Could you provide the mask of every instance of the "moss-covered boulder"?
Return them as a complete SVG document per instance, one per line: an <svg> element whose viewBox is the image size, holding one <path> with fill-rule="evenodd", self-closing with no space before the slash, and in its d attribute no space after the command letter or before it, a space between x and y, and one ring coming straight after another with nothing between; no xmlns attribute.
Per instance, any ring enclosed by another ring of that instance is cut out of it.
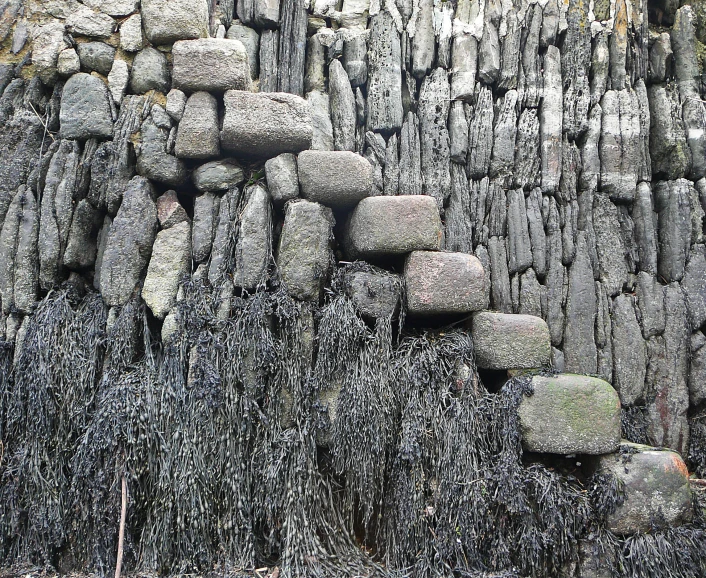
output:
<svg viewBox="0 0 706 578"><path fill-rule="evenodd" d="M620 402L617 393L608 382L593 377L570 374L553 376L536 375L532 379L533 394L523 399L518 410L521 428L523 446L527 451L558 454L586 454L597 455L615 452L620 445Z"/></svg>

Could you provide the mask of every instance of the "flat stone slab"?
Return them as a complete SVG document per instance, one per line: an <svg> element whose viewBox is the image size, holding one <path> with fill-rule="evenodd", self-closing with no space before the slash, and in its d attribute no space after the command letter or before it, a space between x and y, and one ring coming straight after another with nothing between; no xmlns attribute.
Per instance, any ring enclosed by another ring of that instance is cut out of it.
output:
<svg viewBox="0 0 706 578"><path fill-rule="evenodd" d="M305 100L295 95L286 93L254 93L237 90L228 90L224 96L225 112L221 134L221 144L225 149L251 157L273 157L286 152L297 153L310 147L313 136L313 131L310 119L309 106Z"/></svg>
<svg viewBox="0 0 706 578"><path fill-rule="evenodd" d="M327 206L344 208L353 206L360 201L370 195L373 183L373 167L365 158L355 153L346 151L318 151L311 150L301 152L298 156L297 160L299 180L302 196L306 199L322 203Z"/></svg>
<svg viewBox="0 0 706 578"><path fill-rule="evenodd" d="M485 305L485 274L481 263L477 258L469 254L426 251L413 251L408 257L405 265L404 278L406 288L407 310L410 314L426 315L441 314L466 313L482 309Z"/></svg>
<svg viewBox="0 0 706 578"><path fill-rule="evenodd" d="M608 526L611 531L618 534L631 534L637 532L650 532L653 528L653 524L659 527L674 527L690 521L693 514L693 505L688 470L681 456L676 452L623 441L620 445L620 451L598 458L598 467L600 471L613 473L624 485L624 502L608 517Z"/></svg>
<svg viewBox="0 0 706 578"><path fill-rule="evenodd" d="M621 426L620 420L621 408L618 394L609 383L597 378L572 374L561 374L551 377L537 375L532 378L533 395L523 398L518 410L523 446L527 451L558 454L582 454L597 455L611 453L619 449Z"/></svg>
<svg viewBox="0 0 706 578"><path fill-rule="evenodd" d="M238 40L210 38L177 41L172 48L173 62L173 86L188 93L198 91L221 92L228 90L249 90L251 85L250 71L247 53L242 43Z"/></svg>
<svg viewBox="0 0 706 578"><path fill-rule="evenodd" d="M550 333L546 322L538 317L527 315L519 315L490 312L478 312L472 318L472 336L477 364L479 368L496 370L541 368L549 365L551 353Z"/></svg>
<svg viewBox="0 0 706 578"><path fill-rule="evenodd" d="M386 196L368 197L359 202L353 211L347 225L345 243L348 254L352 259L409 253L416 250L438 251L441 247L442 226L436 202L432 197L421 195L409 195L407 196Z"/></svg>

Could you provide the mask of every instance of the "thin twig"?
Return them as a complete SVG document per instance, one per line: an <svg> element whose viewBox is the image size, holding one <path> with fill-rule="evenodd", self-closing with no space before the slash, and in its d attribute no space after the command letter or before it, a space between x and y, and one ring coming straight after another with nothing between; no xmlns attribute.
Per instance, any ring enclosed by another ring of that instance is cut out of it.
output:
<svg viewBox="0 0 706 578"><path fill-rule="evenodd" d="M124 535L126 519L127 505L127 484L125 476L123 474L122 479L121 518L120 521L119 534L117 558L115 574L115 578L120 578L123 558L124 546Z"/></svg>

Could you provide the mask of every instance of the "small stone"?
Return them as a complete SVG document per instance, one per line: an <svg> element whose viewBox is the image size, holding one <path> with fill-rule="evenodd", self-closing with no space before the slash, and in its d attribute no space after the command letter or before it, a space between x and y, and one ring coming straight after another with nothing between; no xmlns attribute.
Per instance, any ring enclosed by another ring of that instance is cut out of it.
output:
<svg viewBox="0 0 706 578"><path fill-rule="evenodd" d="M485 369L529 369L545 367L550 364L551 349L549 329L546 323L540 318L528 315L518 315L490 312L480 312L473 315L471 332L478 367Z"/></svg>
<svg viewBox="0 0 706 578"><path fill-rule="evenodd" d="M172 127L172 121L166 111L161 105L157 104L153 104L150 111L150 115L153 121L157 127L165 130L170 131Z"/></svg>
<svg viewBox="0 0 706 578"><path fill-rule="evenodd" d="M163 53L153 48L149 47L140 51L135 57L132 68L130 86L132 92L138 94L142 94L151 90L155 90L166 94L170 87L169 71L166 57Z"/></svg>
<svg viewBox="0 0 706 578"><path fill-rule="evenodd" d="M186 95L180 89L171 89L167 95L166 106L166 111L173 120L180 121L183 115L187 101Z"/></svg>
<svg viewBox="0 0 706 578"><path fill-rule="evenodd" d="M192 244L193 258L195 262L202 263L206 261L210 253L217 225L220 202L220 198L214 193L209 192L198 196L194 200L194 216L193 221Z"/></svg>
<svg viewBox="0 0 706 578"><path fill-rule="evenodd" d="M146 36L153 45L163 45L170 44L182 39L209 38L209 9L207 0L142 0L142 14Z"/></svg>
<svg viewBox="0 0 706 578"><path fill-rule="evenodd" d="M272 157L285 152L297 153L311 147L313 132L310 119L309 107L306 101L300 97L286 93L254 93L232 90L224 94L225 113L221 135L221 143L225 149L248 156L261 157Z"/></svg>
<svg viewBox="0 0 706 578"><path fill-rule="evenodd" d="M220 143L218 125L218 104L216 98L207 92L196 92L188 99L183 116L179 124L175 147L175 155L179 158L191 158L200 159L220 156Z"/></svg>
<svg viewBox="0 0 706 578"><path fill-rule="evenodd" d="M142 50L143 46L142 25L142 18L140 14L134 14L122 23L120 27L120 45L123 50L127 52L136 52Z"/></svg>
<svg viewBox="0 0 706 578"><path fill-rule="evenodd" d="M75 49L72 48L63 50L59 54L57 64L57 71L60 76L68 77L80 71L80 60Z"/></svg>
<svg viewBox="0 0 706 578"><path fill-rule="evenodd" d="M164 319L175 304L180 283L185 276L190 272L191 264L191 229L189 221L183 221L170 228L159 232L154 243L150 260L141 295L147 305L158 319Z"/></svg>
<svg viewBox="0 0 706 578"><path fill-rule="evenodd" d="M413 251L407 258L404 271L405 292L408 312L413 315L430 315L467 313L482 309L485 304L485 273L479 260L474 256L464 253L421 251Z"/></svg>
<svg viewBox="0 0 706 578"><path fill-rule="evenodd" d="M175 191L170 190L159 197L156 202L158 220L160 225L161 229L168 229L182 222L189 221L188 215L179 202Z"/></svg>
<svg viewBox="0 0 706 578"><path fill-rule="evenodd" d="M673 528L691 521L693 513L692 498L687 467L679 454L675 452L627 442L621 442L620 451L598 458L598 471L612 474L621 482L624 489L624 500L608 518L607 525L611 532L622 535L640 532L649 533L656 528Z"/></svg>
<svg viewBox="0 0 706 578"><path fill-rule="evenodd" d="M299 183L297 167L297 156L291 153L284 153L265 162L265 173L269 191L273 202L277 207L285 204L286 202L299 196Z"/></svg>
<svg viewBox="0 0 706 578"><path fill-rule="evenodd" d="M39 77L46 84L52 85L57 79L57 66L59 54L65 49L69 47L64 38L65 30L64 26L61 22L55 21L36 28L32 35L32 62L35 66Z"/></svg>
<svg viewBox="0 0 706 578"><path fill-rule="evenodd" d="M80 6L68 17L65 23L68 31L76 35L103 38L107 38L112 35L115 25L115 20L108 15L93 11L89 8L84 6Z"/></svg>
<svg viewBox="0 0 706 578"><path fill-rule="evenodd" d="M562 374L552 377L536 375L532 379L533 395L523 398L518 409L523 447L530 452L561 454L582 454L597 455L615 452L620 445L621 421L621 409L618 395L609 383L597 378L571 374Z"/></svg>
<svg viewBox="0 0 706 578"><path fill-rule="evenodd" d="M399 276L380 269L347 272L344 276L344 284L346 293L353 302L358 312L364 317L371 319L383 319L392 317L398 311L402 289L402 283Z"/></svg>
<svg viewBox="0 0 706 578"><path fill-rule="evenodd" d="M352 259L406 253L416 250L439 250L441 245L442 227L436 202L432 197L421 195L410 196L370 197L363 199L352 212L347 227L345 243L347 252Z"/></svg>
<svg viewBox="0 0 706 578"><path fill-rule="evenodd" d="M87 72L95 71L104 76L108 75L112 67L116 49L103 42L86 42L77 45L77 52L80 60L82 71Z"/></svg>
<svg viewBox="0 0 706 578"><path fill-rule="evenodd" d="M140 175L171 186L179 186L186 180L188 171L183 161L174 156L167 153L167 144L168 136L167 132L157 127L149 117L142 125L140 132L140 139L136 147L137 157L137 171Z"/></svg>
<svg viewBox="0 0 706 578"><path fill-rule="evenodd" d="M318 301L329 272L333 258L331 250L332 232L334 221L331 209L317 203L304 200L295 200L287 204L284 221L277 254L277 264L283 282L289 294L298 299L309 301Z"/></svg>
<svg viewBox="0 0 706 578"><path fill-rule="evenodd" d="M202 39L180 41L175 43L172 50L173 60L173 86L187 92L203 91L222 92L229 90L250 90L251 83L248 56L242 43L238 40L207 38Z"/></svg>
<svg viewBox="0 0 706 578"><path fill-rule="evenodd" d="M356 153L345 151L303 151L298 155L297 164L302 197L333 207L351 207L370 194L373 180L372 165L364 158Z"/></svg>
<svg viewBox="0 0 706 578"><path fill-rule="evenodd" d="M209 191L224 191L238 185L244 181L244 174L242 168L238 162L233 159L224 159L207 163L197 168L192 175L192 179L197 190L202 192Z"/></svg>
<svg viewBox="0 0 706 578"><path fill-rule="evenodd" d="M60 136L64 138L83 140L94 137L99 138L108 138L113 136L113 121L108 88L105 83L98 78L85 73L76 73L65 84L62 95L60 114Z"/></svg>
<svg viewBox="0 0 706 578"><path fill-rule="evenodd" d="M127 63L122 60L115 60L108 76L108 84L111 95L116 105L120 105L122 99L125 95L129 81L130 75Z"/></svg>

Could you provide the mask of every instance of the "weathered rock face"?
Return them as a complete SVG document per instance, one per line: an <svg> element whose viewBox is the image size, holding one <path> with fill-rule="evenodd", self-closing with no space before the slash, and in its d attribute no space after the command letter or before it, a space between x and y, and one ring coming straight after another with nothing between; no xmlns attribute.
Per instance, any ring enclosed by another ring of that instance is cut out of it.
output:
<svg viewBox="0 0 706 578"><path fill-rule="evenodd" d="M370 319L388 318L393 316L399 309L402 290L402 282L399 276L382 270L373 270L371 271L352 271L345 274L344 279L346 293L353 301L361 315Z"/></svg>
<svg viewBox="0 0 706 578"><path fill-rule="evenodd" d="M678 453L642 445L622 442L620 446L621 451L598 458L598 470L612 473L622 482L625 492L624 501L609 517L608 526L612 532L619 534L631 534L639 532L650 532L662 527L674 527L690 521L693 514L693 506L687 467Z"/></svg>
<svg viewBox="0 0 706 578"><path fill-rule="evenodd" d="M403 196L401 197L370 197L362 200L352 212L347 227L346 248L352 258L363 257L373 257L394 254L402 254L417 250L436 250L440 249L441 233L441 223L436 204L430 196Z"/></svg>
<svg viewBox="0 0 706 578"><path fill-rule="evenodd" d="M516 315L488 312L479 312L472 317L471 330L478 367L486 369L529 369L549 366L551 350L548 327L541 318L528 315Z"/></svg>
<svg viewBox="0 0 706 578"><path fill-rule="evenodd" d="M222 92L229 90L250 90L250 71L247 54L242 43L237 40L210 38L179 41L174 44L172 52L173 60L173 81L174 87L187 92L203 91Z"/></svg>
<svg viewBox="0 0 706 578"><path fill-rule="evenodd" d="M310 122L310 115L306 101L296 96L283 93L264 93L260 94L231 90L224 94L225 113L221 135L222 146L227 150L247 156L272 157L285 152L297 153L310 147L313 134Z"/></svg>
<svg viewBox="0 0 706 578"><path fill-rule="evenodd" d="M370 195L373 184L373 168L369 162L361 156L351 152L304 151L297 156L298 177L302 196L307 199L332 207L350 208L364 198Z"/></svg>
<svg viewBox="0 0 706 578"><path fill-rule="evenodd" d="M181 40L208 37L208 22L209 14L207 0L143 0L141 6L144 29L147 37L150 42L157 45L166 44Z"/></svg>
<svg viewBox="0 0 706 578"><path fill-rule="evenodd" d="M260 185L255 185L246 190L247 200L240 218L240 225L236 250L236 265L234 275L234 286L250 290L265 282L272 253L272 244L271 233L272 229L271 216L271 207L269 195L265 188Z"/></svg>
<svg viewBox="0 0 706 578"><path fill-rule="evenodd" d="M176 156L180 158L187 158L204 159L218 156L220 152L220 143L218 121L218 104L215 98L207 92L197 92L189 97L179 124L174 150Z"/></svg>
<svg viewBox="0 0 706 578"><path fill-rule="evenodd" d="M553 377L536 376L532 378L533 394L523 399L518 410L521 425L523 446L529 451L562 454L588 454L593 455L611 453L618 449L620 441L620 404L617 394L609 384L598 378L566 374Z"/></svg>
<svg viewBox="0 0 706 578"><path fill-rule="evenodd" d="M462 253L445 253L429 251L413 251L406 260L404 272L405 293L408 312L413 315L425 315L467 313L481 309L485 306L485 273L479 260L475 257Z"/></svg>
<svg viewBox="0 0 706 578"><path fill-rule="evenodd" d="M66 83L62 95L60 117L60 133L63 138L82 140L94 137L99 138L110 138L113 134L113 118L110 103L110 96L107 85L98 78L84 73L74 74Z"/></svg>

